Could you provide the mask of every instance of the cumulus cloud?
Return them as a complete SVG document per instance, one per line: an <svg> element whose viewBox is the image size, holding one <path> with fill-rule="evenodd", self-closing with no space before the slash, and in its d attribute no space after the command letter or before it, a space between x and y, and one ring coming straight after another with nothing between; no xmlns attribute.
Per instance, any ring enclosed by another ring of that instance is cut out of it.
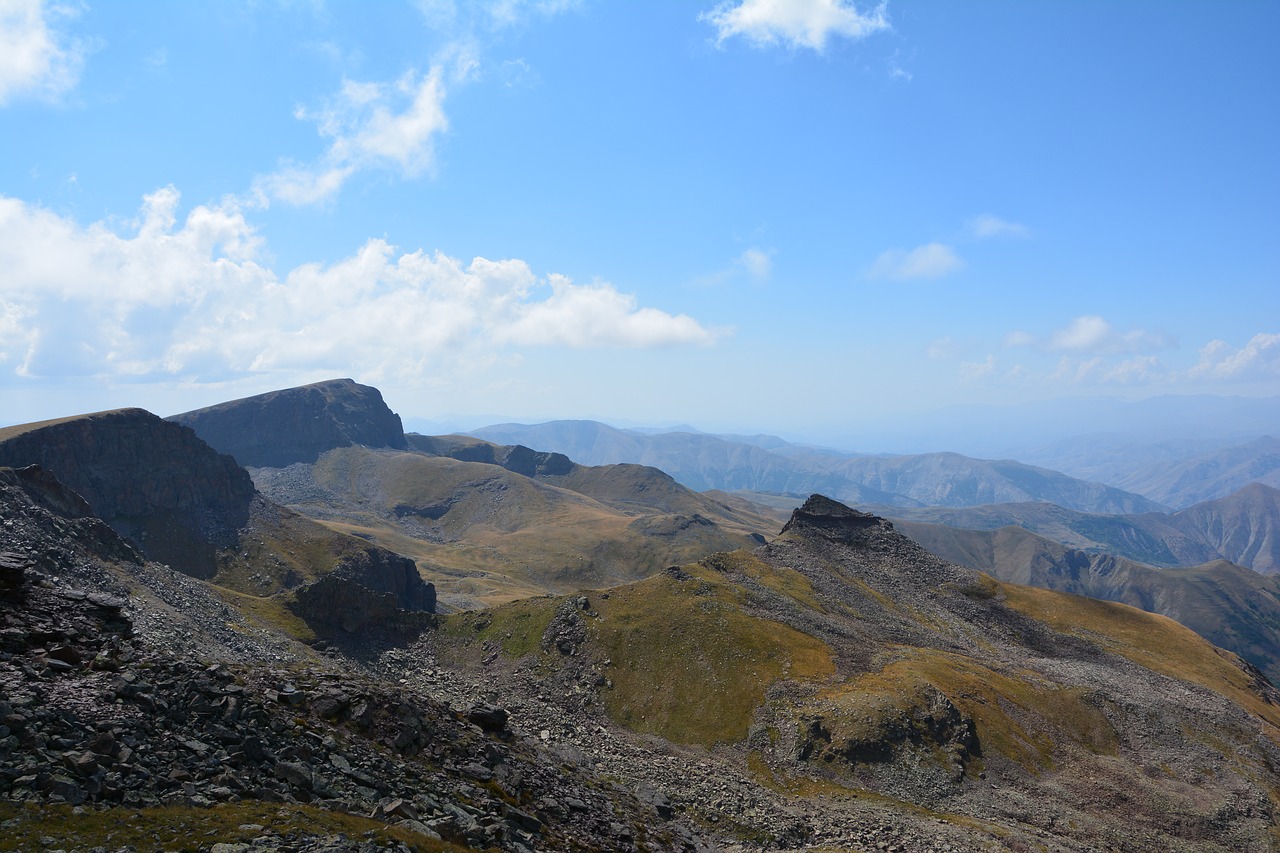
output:
<svg viewBox="0 0 1280 853"><path fill-rule="evenodd" d="M296 118L315 122L320 135L329 141L323 156L310 163L283 162L275 172L257 178L254 183L255 197L264 205L275 199L296 205L314 204L334 197L353 173L371 169L392 170L409 179L420 175L434 164L434 139L449 128L443 107L445 92L443 67L437 66L424 76L410 71L392 84L344 80L340 90L319 109L298 108ZM452 58L456 74L473 73L474 59L464 52Z"/></svg>
<svg viewBox="0 0 1280 853"><path fill-rule="evenodd" d="M1008 348L1025 347L1054 352L1099 354L1111 355L1141 352L1173 346L1174 342L1165 334L1137 328L1121 332L1104 318L1097 315L1083 315L1075 318L1064 327L1053 331L1047 336L1041 337L1023 330L1017 330L1006 333L1003 344Z"/></svg>
<svg viewBox="0 0 1280 853"><path fill-rule="evenodd" d="M717 45L738 35L758 47L781 44L793 49L807 48L820 52L824 51L829 38L836 36L857 40L890 28L884 2L864 14L846 0L742 0L742 2L723 2L701 15L700 20L710 23L716 30Z"/></svg>
<svg viewBox="0 0 1280 853"><path fill-rule="evenodd" d="M963 268L964 262L949 246L935 242L917 247L909 251L893 249L884 252L873 262L867 274L873 278L903 281L917 279L936 279Z"/></svg>
<svg viewBox="0 0 1280 853"><path fill-rule="evenodd" d="M1280 376L1280 334L1268 333L1255 334L1242 348L1234 349L1222 340L1214 340L1201 348L1199 361L1189 372L1189 376L1196 379L1274 379Z"/></svg>
<svg viewBox="0 0 1280 853"><path fill-rule="evenodd" d="M1134 329L1123 332L1116 330L1104 318L1094 315L1087 315L1076 318L1064 328L1054 331L1047 342L1048 349L1055 351L1082 351L1106 353L1136 352L1168 346L1170 342L1164 335L1141 329Z"/></svg>
<svg viewBox="0 0 1280 853"><path fill-rule="evenodd" d="M1005 237L1022 238L1030 235L1030 229L1021 224L1005 220L990 214L982 214L971 219L968 224L968 230L970 235L978 239L985 239Z"/></svg>
<svg viewBox="0 0 1280 853"><path fill-rule="evenodd" d="M84 59L85 49L83 43L72 40L57 30L56 21L74 16L75 12L71 7L44 3L39 0L0 0L0 106L19 94L53 99L76 85Z"/></svg>
<svg viewBox="0 0 1280 853"><path fill-rule="evenodd" d="M255 373L322 371L417 378L429 368L487 358L514 346L645 347L712 343L717 334L690 317L647 307L608 283L576 284L560 275L539 279L523 261L476 258L468 264L438 252L400 253L384 241L372 238L346 259L329 265L306 264L279 275L263 262L263 243L236 206L197 206L180 220L178 192L169 186L148 196L127 234L99 223L86 227L20 200L0 197L0 339L0 362L6 371L44 377L162 375L193 381L223 381Z"/></svg>

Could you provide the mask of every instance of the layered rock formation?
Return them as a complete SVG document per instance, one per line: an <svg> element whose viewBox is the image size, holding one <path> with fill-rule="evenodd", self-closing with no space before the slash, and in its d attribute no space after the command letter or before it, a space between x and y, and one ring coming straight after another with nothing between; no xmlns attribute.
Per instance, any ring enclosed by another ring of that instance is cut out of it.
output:
<svg viewBox="0 0 1280 853"><path fill-rule="evenodd" d="M85 499L95 513L152 559L182 567L188 574L210 578L216 571L216 551L236 546L239 530L248 520L255 489L249 476L231 457L213 452L191 429L164 420L142 409L125 409L0 429L0 465L16 467L38 464Z"/></svg>
<svg viewBox="0 0 1280 853"><path fill-rule="evenodd" d="M173 416L170 420L193 428L198 435L218 451L229 454L245 467L284 467L297 462L314 462L322 452L336 448L356 445L402 449L407 447L400 418L388 408L378 389L358 384L349 379L337 379L261 394Z"/></svg>

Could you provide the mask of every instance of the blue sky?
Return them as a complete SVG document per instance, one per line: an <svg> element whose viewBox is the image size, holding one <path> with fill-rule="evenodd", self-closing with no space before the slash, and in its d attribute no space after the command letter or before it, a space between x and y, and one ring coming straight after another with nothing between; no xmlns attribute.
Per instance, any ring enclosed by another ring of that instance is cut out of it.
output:
<svg viewBox="0 0 1280 853"><path fill-rule="evenodd" d="M0 424L135 404L165 414L338 375L377 385L402 416L430 418L569 418L832 436L861 423L906 420L950 404L1017 404L1068 397L1280 394L1280 4L1259 2L851 3L829 0L645 3L545 1L51 3L0 0Z"/></svg>

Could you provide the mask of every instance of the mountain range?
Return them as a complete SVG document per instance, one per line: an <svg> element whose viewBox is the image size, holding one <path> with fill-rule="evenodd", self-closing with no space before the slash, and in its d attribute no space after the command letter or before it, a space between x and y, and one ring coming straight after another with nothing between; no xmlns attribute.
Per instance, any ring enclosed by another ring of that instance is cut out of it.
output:
<svg viewBox="0 0 1280 853"><path fill-rule="evenodd" d="M921 508L882 507L877 509L897 519L944 524L953 527L988 531L1014 524L1074 548L1113 554L1159 567L1188 567L1216 560L1227 560L1268 575L1280 571L1280 490L1255 482L1226 497L1198 504L1173 513L1144 513L1133 515L1110 515L1078 512L1047 503L1014 503L962 508L939 507Z"/></svg>
<svg viewBox="0 0 1280 853"><path fill-rule="evenodd" d="M1174 609L1272 668L1277 625L1274 579L1226 563L1166 570L1058 544L1017 528L977 531L894 522L815 494L784 517L736 497L693 491L657 469L636 464L584 465L559 452L468 437L399 435L377 390L338 379L162 419L134 408L0 430L0 726L0 821L17 849L263 846L295 850L710 850L715 849L1264 851L1280 845L1280 695L1259 669L1169 618L1118 603L1027 585L997 575ZM987 467L990 476L1068 491L1080 487L1018 468ZM951 554L941 558L902 534L906 531ZM912 479L891 466L876 476Z"/></svg>
<svg viewBox="0 0 1280 853"><path fill-rule="evenodd" d="M1086 512L1141 512L1162 510L1164 506L1143 496L1098 483L1077 480L1057 472L1009 460L980 460L949 452L900 456L848 456L769 439L767 448L745 441L698 433L647 433L617 429L594 421L555 421L537 425L503 424L476 429L469 434L499 443L520 444L565 454L576 461L591 465L627 462L656 466L691 488L801 496L819 491L849 502L895 506L964 506L1011 501L1045 501Z"/></svg>

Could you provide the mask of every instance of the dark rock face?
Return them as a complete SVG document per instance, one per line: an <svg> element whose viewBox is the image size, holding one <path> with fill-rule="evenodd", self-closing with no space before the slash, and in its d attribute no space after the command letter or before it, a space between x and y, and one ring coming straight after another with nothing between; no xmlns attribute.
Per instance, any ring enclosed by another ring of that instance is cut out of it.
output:
<svg viewBox="0 0 1280 853"><path fill-rule="evenodd" d="M296 590L296 611L309 622L338 626L350 634L374 624L386 624L397 619L401 611L435 612L436 596L434 585L422 581L413 560L379 548L372 548L347 558L327 576Z"/></svg>
<svg viewBox="0 0 1280 853"><path fill-rule="evenodd" d="M401 418L388 408L377 389L357 384L349 379L338 379L244 398L173 416L169 420L191 427L204 440L220 452L229 454L245 467L284 467L297 462L314 463L321 453L335 448L354 445L407 449Z"/></svg>
<svg viewBox="0 0 1280 853"><path fill-rule="evenodd" d="M126 409L0 430L0 465L18 467L37 464L87 501L93 512L153 560L169 563L196 577L211 577L216 570L215 550L235 546L240 528L246 523L255 489L249 476L231 457L215 452L189 429L139 409Z"/></svg>
<svg viewBox="0 0 1280 853"><path fill-rule="evenodd" d="M856 540L864 537L869 530L892 531L892 523L875 515L852 509L823 495L814 494L800 507L794 510L791 518L783 528L782 533L805 530L819 531L838 539Z"/></svg>
<svg viewBox="0 0 1280 853"><path fill-rule="evenodd" d="M523 445L507 446L453 436L427 436L413 434L404 436L410 448L432 455L446 457L464 461L497 465L510 471L529 477L568 475L576 466L568 457L561 453L537 451Z"/></svg>

